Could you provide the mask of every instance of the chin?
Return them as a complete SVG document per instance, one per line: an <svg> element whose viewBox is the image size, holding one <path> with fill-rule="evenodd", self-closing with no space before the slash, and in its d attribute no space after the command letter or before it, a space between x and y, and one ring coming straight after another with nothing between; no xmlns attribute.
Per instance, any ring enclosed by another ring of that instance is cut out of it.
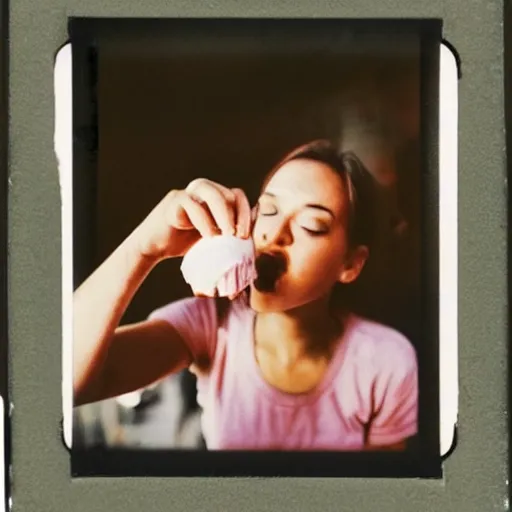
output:
<svg viewBox="0 0 512 512"><path fill-rule="evenodd" d="M251 285L248 293L249 305L251 309L258 313L276 313L289 312L318 303L318 301L325 302L330 295L330 291L319 296L316 294L301 294L299 290L292 291L283 289L272 292L264 292L260 291L253 285Z"/></svg>
<svg viewBox="0 0 512 512"><path fill-rule="evenodd" d="M264 293L260 292L253 287L251 289L249 296L249 301L251 309L252 309L258 313L271 312L276 312L281 311L281 308L277 307L277 302L279 302L274 294L270 293Z"/></svg>
<svg viewBox="0 0 512 512"><path fill-rule="evenodd" d="M297 302L298 300L290 301L290 296L294 296L293 295L276 292L263 292L258 290L252 285L250 289L249 298L249 304L251 308L258 313L278 313L293 310L306 304L311 301L306 300Z"/></svg>
<svg viewBox="0 0 512 512"><path fill-rule="evenodd" d="M283 297L274 292L262 292L258 290L252 285L250 289L249 298L250 308L259 313L272 312L280 312L287 309L283 301Z"/></svg>

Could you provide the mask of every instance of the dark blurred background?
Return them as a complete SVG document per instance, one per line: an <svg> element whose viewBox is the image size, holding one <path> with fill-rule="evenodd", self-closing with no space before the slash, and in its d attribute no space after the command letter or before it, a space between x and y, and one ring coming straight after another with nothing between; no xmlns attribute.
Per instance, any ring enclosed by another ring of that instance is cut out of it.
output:
<svg viewBox="0 0 512 512"><path fill-rule="evenodd" d="M276 51L276 44L257 44L243 51L247 36L231 42L226 38L207 41L201 49L185 46L178 51L173 47L113 43L103 45L98 53L97 96L98 130L95 267L108 256L170 189L185 187L193 178L204 177L245 190L252 202L256 199L262 178L283 155L304 142L325 137L337 141L343 148L355 151L384 187L385 196L379 218L381 241L370 266L354 295L359 312L397 328L418 344L420 324L421 253L420 184L421 169L420 124L421 59L419 39L410 37L351 39L342 47L324 43L321 49ZM87 444L100 443L150 447L201 446L198 417L194 408L194 380L187 371L141 393L116 401L122 411L104 413L102 437L90 433L106 404L86 406L77 411L75 440ZM124 316L123 323L143 320L156 307L191 294L179 271L180 261L166 261L157 267L142 286ZM188 438L182 422L190 423Z"/></svg>
<svg viewBox="0 0 512 512"><path fill-rule="evenodd" d="M184 187L195 177L206 177L228 186L241 186L253 201L256 197L263 177L286 152L307 141L323 137L332 138L348 149L355 149L367 166L391 189L400 174L400 211L389 211L391 222L399 222L398 215L414 216L420 199L417 178L419 171L419 52L410 51L405 54L283 56L261 55L199 55L151 58L145 55L122 55L107 47L100 53L98 92L99 141L97 191L97 264L106 258L169 190ZM160 265L143 285L127 312L124 321L139 321L156 307L187 294L189 290L181 278L178 261L169 261Z"/></svg>

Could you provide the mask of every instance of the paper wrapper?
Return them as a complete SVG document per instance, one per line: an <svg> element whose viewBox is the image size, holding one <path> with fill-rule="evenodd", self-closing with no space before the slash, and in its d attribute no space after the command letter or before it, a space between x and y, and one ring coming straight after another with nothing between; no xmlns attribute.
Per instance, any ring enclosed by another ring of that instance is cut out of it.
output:
<svg viewBox="0 0 512 512"><path fill-rule="evenodd" d="M184 279L191 287L195 295L211 297L216 296L234 298L250 285L256 276L254 246L252 240L248 240L226 235L221 235L212 237L203 238L194 245L185 255L182 262L181 269Z"/></svg>

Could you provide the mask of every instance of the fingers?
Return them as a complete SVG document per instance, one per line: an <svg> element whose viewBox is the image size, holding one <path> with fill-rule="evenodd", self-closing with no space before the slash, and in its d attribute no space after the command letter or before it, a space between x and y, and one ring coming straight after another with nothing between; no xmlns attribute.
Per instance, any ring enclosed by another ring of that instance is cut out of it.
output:
<svg viewBox="0 0 512 512"><path fill-rule="evenodd" d="M230 189L205 179L197 179L190 183L185 190L175 191L169 196L170 207L166 215L168 223L178 229L187 230L196 228L202 236L212 236L220 233L234 235L244 238L250 237L252 227L251 210L249 202L244 192L240 189Z"/></svg>
<svg viewBox="0 0 512 512"><path fill-rule="evenodd" d="M235 234L235 224L234 197L233 193L227 189L208 180L200 179L194 181L187 187L186 192L198 201L206 203L217 225L223 234Z"/></svg>
<svg viewBox="0 0 512 512"><path fill-rule="evenodd" d="M249 238L251 231L251 210L249 202L244 192L240 189L234 189L232 190L234 197L237 215L237 221L236 232L237 236L244 238Z"/></svg>
<svg viewBox="0 0 512 512"><path fill-rule="evenodd" d="M215 222L207 208L184 191L179 191L175 198L175 208L171 208L170 217L167 221L173 226L179 229L189 229L194 228L199 232L202 237L213 236L218 232ZM185 213L185 219L182 218Z"/></svg>
<svg viewBox="0 0 512 512"><path fill-rule="evenodd" d="M251 233L251 209L248 198L243 190L239 188L230 189L215 183L211 183L214 185L220 190L232 208L234 208L234 212L236 221L235 224L235 235L242 238L248 238Z"/></svg>

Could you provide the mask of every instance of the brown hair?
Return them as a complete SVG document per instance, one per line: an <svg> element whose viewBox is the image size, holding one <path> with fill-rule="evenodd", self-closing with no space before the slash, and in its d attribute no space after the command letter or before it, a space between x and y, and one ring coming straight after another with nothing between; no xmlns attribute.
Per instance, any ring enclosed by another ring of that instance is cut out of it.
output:
<svg viewBox="0 0 512 512"><path fill-rule="evenodd" d="M274 174L285 164L293 160L306 159L325 164L338 174L345 184L349 200L348 225L348 241L351 248L363 245L371 248L375 235L377 188L377 184L373 176L353 152L339 150L332 142L323 139L313 141L297 148L285 156L270 172L265 178L262 189L264 189Z"/></svg>
<svg viewBox="0 0 512 512"><path fill-rule="evenodd" d="M377 200L377 193L378 189L376 180L354 153L340 150L330 141L322 139L302 145L289 153L276 164L266 176L261 189L263 191L274 174L285 164L293 160L304 159L315 161L327 165L340 176L347 189L349 201L348 224L348 241L351 249L363 245L370 249L374 241L376 228ZM216 298L218 325L222 325L231 307L231 301L226 298ZM345 301L345 285L335 287L333 294L333 304L341 300L342 305Z"/></svg>

